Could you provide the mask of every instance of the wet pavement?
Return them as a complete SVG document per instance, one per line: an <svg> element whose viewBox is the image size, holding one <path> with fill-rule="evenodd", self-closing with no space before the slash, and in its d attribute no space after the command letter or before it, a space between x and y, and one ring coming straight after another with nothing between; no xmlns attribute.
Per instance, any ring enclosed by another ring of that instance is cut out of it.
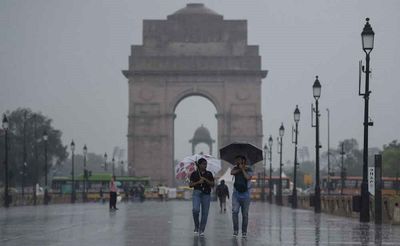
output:
<svg viewBox="0 0 400 246"><path fill-rule="evenodd" d="M346 218L324 214L316 215L313 211L287 208L254 201L250 206L248 239L232 238L232 221L230 212L220 214L217 202L212 202L204 239L194 235L190 201L170 201L166 202L146 201L142 203L119 203L119 210L115 212L109 212L107 204L96 203L80 204L69 204L42 206L13 207L8 209L0 208L0 246L35 245L82 245L86 246L116 245L177 245L193 246L254 245L400 245L400 226L394 226L388 225L376 226L372 223L359 223L357 219Z"/></svg>

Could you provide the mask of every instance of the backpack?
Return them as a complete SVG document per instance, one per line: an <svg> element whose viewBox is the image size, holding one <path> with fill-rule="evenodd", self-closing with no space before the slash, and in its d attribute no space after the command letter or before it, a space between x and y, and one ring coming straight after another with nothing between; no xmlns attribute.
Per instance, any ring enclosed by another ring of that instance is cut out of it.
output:
<svg viewBox="0 0 400 246"><path fill-rule="evenodd" d="M247 192L248 188L248 182L246 178L244 177L243 173L240 173L236 175L235 176L234 188L240 193L242 193Z"/></svg>

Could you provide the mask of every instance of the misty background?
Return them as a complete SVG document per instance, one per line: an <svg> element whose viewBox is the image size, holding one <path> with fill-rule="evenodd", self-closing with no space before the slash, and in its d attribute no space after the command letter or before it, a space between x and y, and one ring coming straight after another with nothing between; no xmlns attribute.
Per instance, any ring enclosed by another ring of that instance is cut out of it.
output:
<svg viewBox="0 0 400 246"><path fill-rule="evenodd" d="M322 152L327 150L327 107L330 111L330 146L335 149L343 139L355 138L361 147L363 140L363 126L364 100L358 94L358 61L366 58L361 46L361 33L367 16L375 33L375 45L371 55L370 116L375 125L369 131L369 146L379 148L395 139L399 139L400 116L398 106L400 85L396 76L400 63L399 49L400 39L400 1L393 0L381 1L363 0L358 1L282 0L276 1L254 0L249 1L231 0L207 0L200 3L229 19L246 19L248 26L248 45L259 45L262 59L262 68L269 71L262 84L262 103L264 142L272 135L274 140L273 153L273 166L279 166L276 142L279 127L282 121L286 129L283 144L283 163L293 160L294 147L291 141L291 131L295 106L299 106L301 117L299 125L299 147L308 146L310 153L310 159L314 159L315 129L311 127L312 86L317 74L322 86L322 94L320 100L320 128ZM63 132L62 139L65 146L74 139L78 153L86 143L89 152L103 155L105 151L110 155L116 146L127 151L128 80L122 75L121 70L127 69L131 44L142 44L142 20L147 19L162 19L193 2L180 0L120 0L116 1L96 0L70 0L66 1L34 0L1 0L0 5L0 113L20 107L28 107L43 114L53 120L52 126ZM190 97L180 102L176 109L175 132L175 160L191 154L190 140L196 129L202 125L209 129L213 139L217 140L216 108L206 98ZM195 152L208 152L208 146L200 144ZM213 147L213 154L217 153L217 142Z"/></svg>

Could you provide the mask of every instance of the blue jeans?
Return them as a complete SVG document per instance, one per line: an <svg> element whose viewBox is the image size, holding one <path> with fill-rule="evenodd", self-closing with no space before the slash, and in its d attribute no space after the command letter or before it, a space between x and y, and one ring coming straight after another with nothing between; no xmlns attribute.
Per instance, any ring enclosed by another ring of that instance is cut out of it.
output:
<svg viewBox="0 0 400 246"><path fill-rule="evenodd" d="M240 208L241 208L242 216L242 233L247 233L248 219L248 214L250 203L250 197L248 197L238 196L237 192L234 192L232 196L232 213L233 229L235 232L238 231L239 227L238 216Z"/></svg>
<svg viewBox="0 0 400 246"><path fill-rule="evenodd" d="M193 190L193 194L192 201L193 208L192 210L195 227L197 230L198 228L200 232L204 232L205 228L207 221L210 204L210 194L206 194L199 190ZM199 224L199 219L200 209L201 211L201 219Z"/></svg>

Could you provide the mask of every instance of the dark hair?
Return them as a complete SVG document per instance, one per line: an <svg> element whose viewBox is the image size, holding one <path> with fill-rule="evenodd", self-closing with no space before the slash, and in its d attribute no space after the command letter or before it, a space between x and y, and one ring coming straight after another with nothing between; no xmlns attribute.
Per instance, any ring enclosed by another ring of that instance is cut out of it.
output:
<svg viewBox="0 0 400 246"><path fill-rule="evenodd" d="M203 163L203 161L206 165L207 164L207 160L205 158L201 158L196 162L199 164Z"/></svg>
<svg viewBox="0 0 400 246"><path fill-rule="evenodd" d="M223 184L225 183L225 180L223 179L219 182Z"/></svg>

